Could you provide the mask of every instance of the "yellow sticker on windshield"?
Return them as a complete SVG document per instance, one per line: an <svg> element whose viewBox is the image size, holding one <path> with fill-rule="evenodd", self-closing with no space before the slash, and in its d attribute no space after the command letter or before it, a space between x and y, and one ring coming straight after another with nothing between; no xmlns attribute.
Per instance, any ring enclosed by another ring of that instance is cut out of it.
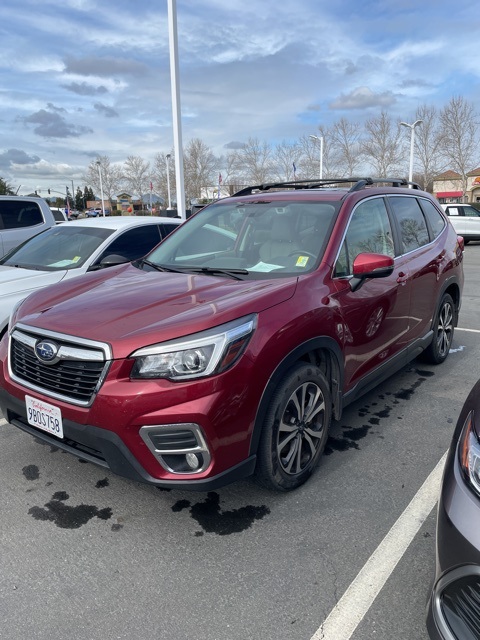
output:
<svg viewBox="0 0 480 640"><path fill-rule="evenodd" d="M299 256L296 262L296 267L304 267L306 266L309 259L309 257L305 256Z"/></svg>
<svg viewBox="0 0 480 640"><path fill-rule="evenodd" d="M81 258L81 256L75 256L72 260L73 264L74 263L78 262Z"/></svg>

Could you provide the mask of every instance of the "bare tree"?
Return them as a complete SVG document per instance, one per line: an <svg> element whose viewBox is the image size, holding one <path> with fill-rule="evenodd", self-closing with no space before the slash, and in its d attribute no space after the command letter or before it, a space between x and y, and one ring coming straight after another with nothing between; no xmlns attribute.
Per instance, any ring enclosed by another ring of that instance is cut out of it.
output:
<svg viewBox="0 0 480 640"><path fill-rule="evenodd" d="M297 177L296 173L302 153L300 146L297 144L293 144L283 141L273 149L271 162L274 181L288 181L293 180Z"/></svg>
<svg viewBox="0 0 480 640"><path fill-rule="evenodd" d="M141 198L147 193L151 179L151 175L150 164L138 156L129 156L125 162L123 168L123 177L127 188L132 194Z"/></svg>
<svg viewBox="0 0 480 640"><path fill-rule="evenodd" d="M338 177L351 177L356 175L357 171L364 161L363 155L361 138L362 132L360 125L357 123L351 123L346 118L342 118L334 124L331 131L332 144L336 149L338 156L338 164L339 170Z"/></svg>
<svg viewBox="0 0 480 640"><path fill-rule="evenodd" d="M262 142L256 138L250 138L242 148L234 151L232 155L234 172L244 184L264 184L272 181L273 175L271 163L272 161L272 153L270 145L266 142Z"/></svg>
<svg viewBox="0 0 480 640"><path fill-rule="evenodd" d="M168 203L168 191L167 168L168 163L168 169L171 194L170 192L172 202L176 201L175 165L174 153L172 149L169 153L157 153L154 158L152 174L152 179L154 190L164 203ZM167 161L166 155L169 155L169 160L167 164Z"/></svg>
<svg viewBox="0 0 480 640"><path fill-rule="evenodd" d="M422 105L417 108L415 116L415 120L422 120L421 124L415 128L415 135L414 139L416 164L418 165L418 170L416 173L416 179L424 189L432 188L434 177L446 169L445 160L442 153L443 143L443 137L438 112L434 106Z"/></svg>
<svg viewBox="0 0 480 640"><path fill-rule="evenodd" d="M300 143L302 151L302 167L308 171L302 171L302 176L306 179L316 179L320 177L320 165L323 180L338 176L339 164L339 156L335 147L332 135L332 130L322 125L318 127L318 135L301 136Z"/></svg>
<svg viewBox="0 0 480 640"><path fill-rule="evenodd" d="M378 117L367 120L365 124L366 138L362 141L361 148L367 161L376 173L376 177L387 177L391 174L399 171L399 166L405 157L405 147L402 143L402 132L400 131L399 122L393 123L387 113L383 111Z"/></svg>
<svg viewBox="0 0 480 640"><path fill-rule="evenodd" d="M218 184L218 161L210 149L204 142L197 138L190 141L184 152L184 170L185 192L187 207L192 199L196 199L201 197L202 192L205 188L214 186Z"/></svg>
<svg viewBox="0 0 480 640"><path fill-rule="evenodd" d="M442 133L442 140L443 152L449 163L449 168L459 173L462 177L463 193L467 191L467 173L477 166L479 161L478 142L479 123L478 116L472 104L460 97L452 97L450 101L440 112L440 118Z"/></svg>
<svg viewBox="0 0 480 640"><path fill-rule="evenodd" d="M91 185L94 189L98 198L101 194L101 190L103 190L104 199L111 201L115 199L122 187L123 180L123 176L121 168L112 164L108 156L99 156L94 160L92 160L88 166L85 175L81 178L86 184ZM101 186L100 184L99 167L101 174Z"/></svg>
<svg viewBox="0 0 480 640"><path fill-rule="evenodd" d="M218 160L218 166L222 173L222 184L224 189L227 188L231 196L232 195L243 187L246 186L241 177L237 171L237 165L235 152L231 151L224 157L220 157Z"/></svg>
<svg viewBox="0 0 480 640"><path fill-rule="evenodd" d="M297 167L298 171L297 176L298 179L316 179L319 177L320 149L318 141L307 135L305 135L300 138L298 145L299 145L300 155Z"/></svg>

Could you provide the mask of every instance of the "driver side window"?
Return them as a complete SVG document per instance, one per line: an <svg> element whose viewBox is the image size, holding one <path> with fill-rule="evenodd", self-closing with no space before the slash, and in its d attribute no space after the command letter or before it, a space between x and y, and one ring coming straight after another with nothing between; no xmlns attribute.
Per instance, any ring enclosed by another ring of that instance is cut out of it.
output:
<svg viewBox="0 0 480 640"><path fill-rule="evenodd" d="M352 215L345 238L339 253L335 267L334 277L344 277L352 274L352 267L354 259L361 253L377 253L387 255L391 257L395 256L393 237L390 222L383 198L373 198L360 203L355 209Z"/></svg>

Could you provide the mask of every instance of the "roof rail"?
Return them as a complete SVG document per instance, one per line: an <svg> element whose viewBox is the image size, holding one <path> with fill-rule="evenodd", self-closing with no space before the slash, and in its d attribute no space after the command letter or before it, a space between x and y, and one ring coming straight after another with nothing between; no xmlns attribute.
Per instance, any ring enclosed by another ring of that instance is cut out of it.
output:
<svg viewBox="0 0 480 640"><path fill-rule="evenodd" d="M420 185L416 183L408 181L402 178L382 178L360 177L351 177L349 178L300 180L270 183L246 187L235 193L232 197L251 195L255 192L263 192L276 189L315 189L329 187L340 187L341 185L354 184L349 190L351 192L360 190L368 186L372 186L375 184L386 183L390 184L394 187L406 187L410 186L415 189L421 189Z"/></svg>

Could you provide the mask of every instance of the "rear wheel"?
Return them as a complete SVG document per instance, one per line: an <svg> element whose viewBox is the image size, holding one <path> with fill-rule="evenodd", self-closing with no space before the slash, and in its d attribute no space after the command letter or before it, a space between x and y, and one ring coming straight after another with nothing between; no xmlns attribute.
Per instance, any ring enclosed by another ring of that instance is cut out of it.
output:
<svg viewBox="0 0 480 640"><path fill-rule="evenodd" d="M268 488L283 491L295 489L308 479L316 467L325 447L331 418L331 394L327 380L319 367L302 363L293 367L280 383L274 393L265 419L259 448L256 475L259 482Z"/></svg>
<svg viewBox="0 0 480 640"><path fill-rule="evenodd" d="M447 358L453 339L455 320L455 308L452 297L448 294L444 294L441 300L435 319L433 330L434 333L432 342L424 353L425 359L432 364L440 364Z"/></svg>

